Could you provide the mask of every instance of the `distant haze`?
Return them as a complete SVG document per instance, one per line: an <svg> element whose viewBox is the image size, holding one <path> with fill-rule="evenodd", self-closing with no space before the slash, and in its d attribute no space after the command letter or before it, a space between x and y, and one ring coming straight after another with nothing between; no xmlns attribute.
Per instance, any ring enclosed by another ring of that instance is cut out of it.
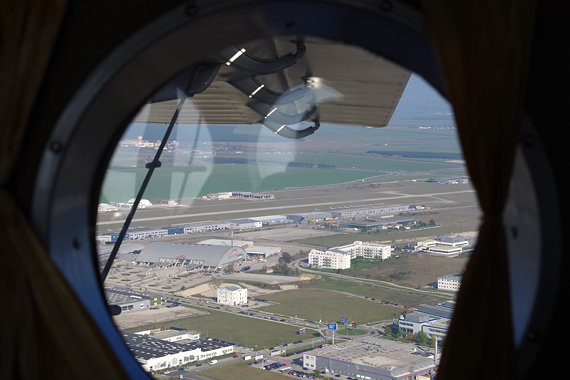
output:
<svg viewBox="0 0 570 380"><path fill-rule="evenodd" d="M416 126L421 125L440 126L444 125L446 126L455 124L452 109L446 99L444 98L420 76L417 74L413 73L410 78L398 105L391 119L389 126Z"/></svg>

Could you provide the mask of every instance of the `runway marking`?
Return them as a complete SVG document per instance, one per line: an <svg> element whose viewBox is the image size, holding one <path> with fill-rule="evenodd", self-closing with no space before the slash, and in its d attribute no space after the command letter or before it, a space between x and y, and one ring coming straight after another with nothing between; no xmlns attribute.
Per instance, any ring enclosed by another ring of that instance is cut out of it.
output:
<svg viewBox="0 0 570 380"><path fill-rule="evenodd" d="M348 200L307 204L267 207L251 209L230 210L199 213L191 213L178 215L174 215L140 218L134 218L132 222L138 222L162 220L179 219L191 217L203 216L236 214L240 213L249 212L265 211L296 208L303 207L308 207L325 206L341 204L366 202L373 201L387 201L399 199L433 197L456 194L467 193L472 193L476 190L461 190L463 191L444 192L425 194L407 194L390 197L374 198L358 200ZM116 221L104 221L97 223L97 226L118 224L122 224L125 220L118 220Z"/></svg>

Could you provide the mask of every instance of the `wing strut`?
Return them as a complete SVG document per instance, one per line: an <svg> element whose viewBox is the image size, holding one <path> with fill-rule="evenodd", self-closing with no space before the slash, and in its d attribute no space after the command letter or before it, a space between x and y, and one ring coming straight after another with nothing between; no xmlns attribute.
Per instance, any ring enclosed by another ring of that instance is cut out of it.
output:
<svg viewBox="0 0 570 380"><path fill-rule="evenodd" d="M148 170L142 183L135 199L121 230L109 257L101 274L102 282L104 282L116 257L120 247L136 211L148 184L153 174L155 169L161 166L160 158L164 148L169 138L173 128L176 123L180 112L188 95L181 91L178 92L179 102L177 108L172 117L171 120L153 160L145 165Z"/></svg>

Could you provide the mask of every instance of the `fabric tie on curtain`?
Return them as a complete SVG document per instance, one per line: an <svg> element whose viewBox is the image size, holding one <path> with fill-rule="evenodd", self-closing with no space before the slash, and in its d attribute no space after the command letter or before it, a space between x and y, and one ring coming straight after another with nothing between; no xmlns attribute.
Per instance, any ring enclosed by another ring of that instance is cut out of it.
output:
<svg viewBox="0 0 570 380"><path fill-rule="evenodd" d="M454 313L444 346L437 379L442 380L471 379L514 379L514 354L506 235L502 217L510 180L522 111L534 21L535 0L517 0L493 1L422 0L422 7L443 74L448 99L453 106L460 140L469 173L477 193L483 216L477 244L465 270Z"/></svg>

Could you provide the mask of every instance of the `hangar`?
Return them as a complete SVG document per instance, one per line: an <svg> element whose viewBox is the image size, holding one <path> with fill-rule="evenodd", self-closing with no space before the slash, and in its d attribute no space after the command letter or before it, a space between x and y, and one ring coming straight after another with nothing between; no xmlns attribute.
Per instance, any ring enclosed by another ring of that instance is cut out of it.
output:
<svg viewBox="0 0 570 380"><path fill-rule="evenodd" d="M220 267L246 258L246 252L240 247L220 245L211 245L163 242L152 242L143 248L138 255L133 255L133 260L139 263L149 264L182 265L192 264L207 267Z"/></svg>

